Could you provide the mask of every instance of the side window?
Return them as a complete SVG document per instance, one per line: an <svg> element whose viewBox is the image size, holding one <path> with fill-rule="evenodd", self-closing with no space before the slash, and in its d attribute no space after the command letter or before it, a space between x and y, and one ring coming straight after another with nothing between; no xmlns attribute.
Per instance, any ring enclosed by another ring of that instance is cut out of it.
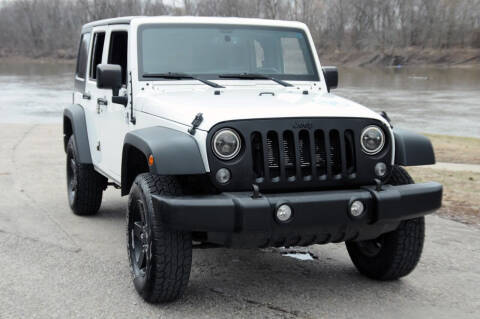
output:
<svg viewBox="0 0 480 319"><path fill-rule="evenodd" d="M86 74L87 63L88 53L90 41L90 33L86 33L81 36L81 38L77 57L76 74L78 78L84 79Z"/></svg>
<svg viewBox="0 0 480 319"><path fill-rule="evenodd" d="M291 37L286 38L281 38L281 45L283 54L284 68L284 73L289 74L302 75L309 74L308 70L303 52L298 39Z"/></svg>
<svg viewBox="0 0 480 319"><path fill-rule="evenodd" d="M90 66L90 79L91 79L95 80L96 78L97 64L101 64L104 44L105 38L105 34L106 33L103 32L99 33L95 33L93 39L93 44L91 61Z"/></svg>
<svg viewBox="0 0 480 319"><path fill-rule="evenodd" d="M126 86L127 72L127 63L128 33L125 31L112 31L110 38L110 42L108 58L108 64L116 64L121 66L122 70L122 83Z"/></svg>

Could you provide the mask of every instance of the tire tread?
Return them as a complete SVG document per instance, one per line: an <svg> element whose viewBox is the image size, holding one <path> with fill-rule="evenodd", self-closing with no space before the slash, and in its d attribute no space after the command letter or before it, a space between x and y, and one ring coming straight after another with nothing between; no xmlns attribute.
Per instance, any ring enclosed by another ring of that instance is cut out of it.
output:
<svg viewBox="0 0 480 319"><path fill-rule="evenodd" d="M190 274L192 255L191 234L186 232L177 231L166 228L157 212L152 209L151 214L151 232L153 244L152 247L152 267L149 288L144 291L142 295L146 301L153 303L174 301L182 296L187 286ZM176 178L169 176L160 176L148 173L138 175L133 185L137 185L151 194L157 194L173 196L179 196L183 194L181 187ZM148 206L153 207L151 200L151 196L145 196L150 202Z"/></svg>
<svg viewBox="0 0 480 319"><path fill-rule="evenodd" d="M418 217L418 218L402 221L396 230L383 235L386 248L377 255L373 257L365 256L355 242L346 242L348 252L354 264L360 273L370 278L384 281L393 280L406 276L414 270L420 259L422 254L425 235L425 217ZM404 168L398 166L394 166L389 181L392 185L399 185L412 184L415 182Z"/></svg>
<svg viewBox="0 0 480 319"><path fill-rule="evenodd" d="M70 205L74 213L82 216L95 215L98 211L102 202L103 192L107 179L95 171L92 165L80 164L77 162L76 166L78 182L76 194L74 202ZM76 158L76 162L78 158L74 137L72 134L67 145L67 154L71 154Z"/></svg>

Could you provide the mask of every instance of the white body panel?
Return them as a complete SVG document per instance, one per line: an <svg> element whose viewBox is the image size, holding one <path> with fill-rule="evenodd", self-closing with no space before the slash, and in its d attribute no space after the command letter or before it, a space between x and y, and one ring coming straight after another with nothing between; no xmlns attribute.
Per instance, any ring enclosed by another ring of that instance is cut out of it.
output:
<svg viewBox="0 0 480 319"><path fill-rule="evenodd" d="M296 88L285 88L278 85L273 87L270 85L245 87L241 89L233 88L226 83L215 82L226 86L228 88L222 90L222 94L214 96L212 89L204 86L200 87L194 86L171 89L166 88L162 85L154 85L137 96L137 106L144 112L158 115L183 124L189 125L197 113L203 113L204 120L198 128L208 131L211 127L220 122L234 120L249 119L303 117L349 117L383 119L380 115L361 105L326 92L312 92L307 95ZM262 92L274 93L274 96L268 94L260 96Z"/></svg>
<svg viewBox="0 0 480 319"><path fill-rule="evenodd" d="M100 168L107 172L113 178L119 181L121 180L121 162L124 138L124 137L129 130L129 121L128 117L130 109L123 106L124 105L112 103L112 94L110 93L104 97L109 101L107 106L102 107L101 128L102 126L100 140L103 150L103 164ZM128 26L120 25L114 25L108 27L107 37L105 41L104 56L102 63L107 63L108 47L110 36L112 31L128 31Z"/></svg>
<svg viewBox="0 0 480 319"><path fill-rule="evenodd" d="M101 152L101 148L98 150L103 128L102 129L101 121L105 107L97 105L97 99L105 97L112 94L107 90L97 89L96 80L90 78L90 65L92 62L92 55L89 53L88 64L86 75L86 79L85 92L90 95L90 99L85 101L86 105L85 113L87 124L87 128L89 139L90 150L94 167L106 168L107 164L103 160L103 152ZM90 51L91 52L92 50L94 34L98 33L107 32L108 27L104 26L92 28L90 44Z"/></svg>
<svg viewBox="0 0 480 319"><path fill-rule="evenodd" d="M111 103L111 92L97 89L95 81L87 80L87 90L92 94L92 98L85 106L88 132L92 157L95 167L106 175L116 183L120 185L121 175L121 164L123 141L126 133L133 130L154 126L162 126L186 132L196 114L202 113L204 120L193 137L197 142L203 158L206 171L209 172L206 141L207 133L215 124L226 121L273 118L351 117L376 119L387 123L380 115L361 105L327 92L321 67L312 38L305 24L297 22L254 19L223 18L175 17L140 17L132 19L130 25L98 27L92 30L102 29L108 32L111 28L129 30L128 43L128 67L133 86L127 83L128 92L133 95L136 124L130 123L129 118L130 105L126 108L121 105ZM312 49L315 66L319 75L319 81L311 82L287 81L295 87L284 87L270 80L233 80L213 81L226 88L216 89L194 80L168 81L139 81L137 51L137 29L141 25L150 23L158 24L165 23L256 25L296 28L303 30ZM109 106L99 108L101 112L97 115L97 97L107 97ZM102 63L106 63L108 49L105 49ZM99 140L102 146L100 152L96 148ZM108 46L109 32L104 47ZM221 95L213 94L220 89ZM390 129L391 140L393 141L393 133ZM394 149L392 155L392 164L394 160Z"/></svg>

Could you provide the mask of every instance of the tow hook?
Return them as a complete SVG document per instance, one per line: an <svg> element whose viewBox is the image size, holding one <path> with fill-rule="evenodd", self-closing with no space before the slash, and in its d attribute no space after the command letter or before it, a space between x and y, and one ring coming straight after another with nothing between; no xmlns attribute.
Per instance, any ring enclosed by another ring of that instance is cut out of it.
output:
<svg viewBox="0 0 480 319"><path fill-rule="evenodd" d="M383 190L382 187L383 184L381 180L376 178L374 180L376 185L375 188L376 191L379 192Z"/></svg>
<svg viewBox="0 0 480 319"><path fill-rule="evenodd" d="M259 186L255 184L252 185L253 189L253 193L251 197L253 199L257 199L262 197L261 192L260 194Z"/></svg>

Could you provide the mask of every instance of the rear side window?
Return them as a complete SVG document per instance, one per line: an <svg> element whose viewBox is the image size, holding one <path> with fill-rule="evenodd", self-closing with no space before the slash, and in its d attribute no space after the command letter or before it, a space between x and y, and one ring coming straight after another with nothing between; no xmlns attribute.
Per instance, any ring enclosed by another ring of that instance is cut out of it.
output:
<svg viewBox="0 0 480 319"><path fill-rule="evenodd" d="M90 78L92 79L96 79L96 77L97 65L101 63L102 59L104 43L105 39L105 33L103 32L101 33L96 33L94 34L93 43L92 55L90 67Z"/></svg>
<svg viewBox="0 0 480 319"><path fill-rule="evenodd" d="M112 31L110 38L110 43L108 59L108 64L113 64L120 65L122 69L122 83L126 84L127 60L128 35L126 31Z"/></svg>
<svg viewBox="0 0 480 319"><path fill-rule="evenodd" d="M90 41L90 33L86 33L81 36L77 59L76 72L77 77L84 79L86 74L87 64L88 53Z"/></svg>

